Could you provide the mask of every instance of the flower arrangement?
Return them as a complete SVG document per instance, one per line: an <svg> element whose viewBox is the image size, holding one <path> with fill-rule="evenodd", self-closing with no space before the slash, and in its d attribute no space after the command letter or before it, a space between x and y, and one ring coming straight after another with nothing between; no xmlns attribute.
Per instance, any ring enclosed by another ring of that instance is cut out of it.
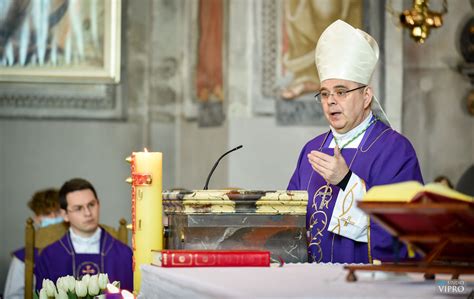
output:
<svg viewBox="0 0 474 299"><path fill-rule="evenodd" d="M108 276L107 274L99 273L101 274L91 276L88 274L83 276L81 280L77 280L72 276L65 276L57 279L56 284L52 281L48 279L43 280L42 288L39 293L35 293L35 299L47 299L51 298L62 299L73 299L80 298L89 299L105 292L109 283ZM119 287L119 281L113 281L112 285Z"/></svg>

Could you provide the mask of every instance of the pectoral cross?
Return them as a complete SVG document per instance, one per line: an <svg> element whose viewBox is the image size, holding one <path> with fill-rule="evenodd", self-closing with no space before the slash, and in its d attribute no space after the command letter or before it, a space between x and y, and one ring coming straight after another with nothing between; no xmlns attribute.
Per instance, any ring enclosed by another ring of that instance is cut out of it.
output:
<svg viewBox="0 0 474 299"><path fill-rule="evenodd" d="M351 220L351 216L346 217L348 218L342 218L340 219L344 222L344 226L348 226L346 225L350 224L354 225L356 223L352 221Z"/></svg>

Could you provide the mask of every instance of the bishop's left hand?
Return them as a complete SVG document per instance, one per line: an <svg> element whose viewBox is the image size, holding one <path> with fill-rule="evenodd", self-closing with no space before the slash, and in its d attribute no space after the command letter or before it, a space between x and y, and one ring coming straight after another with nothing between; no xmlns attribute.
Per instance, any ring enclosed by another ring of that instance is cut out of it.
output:
<svg viewBox="0 0 474 299"><path fill-rule="evenodd" d="M334 147L334 157L318 151L312 151L307 155L309 162L314 170L320 174L327 182L331 184L336 185L343 180L345 176L349 171L349 169L342 155L338 146Z"/></svg>

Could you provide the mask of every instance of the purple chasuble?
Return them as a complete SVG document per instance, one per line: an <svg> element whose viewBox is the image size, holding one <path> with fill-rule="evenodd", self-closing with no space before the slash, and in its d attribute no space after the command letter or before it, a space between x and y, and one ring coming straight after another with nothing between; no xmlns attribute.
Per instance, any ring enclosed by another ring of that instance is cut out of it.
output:
<svg viewBox="0 0 474 299"><path fill-rule="evenodd" d="M405 260L408 256L406 247L398 244L393 237L380 226L371 220L368 232L368 243L355 241L328 231L328 227L340 188L334 185L327 186L326 182L317 172L313 170L307 156L312 150L317 150L327 154L334 155L334 150L328 146L333 138L331 130L309 141L301 151L296 169L290 180L287 190L308 190L308 199L306 223L309 234L308 247L309 262L358 263L371 263L373 259L388 261L394 261L394 246L398 246L398 257ZM358 148L343 148L341 153L351 171L364 181L368 191L372 186L389 184L413 180L423 183L422 176L416 154L410 142L403 136L378 120L368 128Z"/></svg>
<svg viewBox="0 0 474 299"><path fill-rule="evenodd" d="M116 281L120 281L121 289L133 290L132 250L129 247L113 237L101 228L100 249L100 254L79 254L75 253L70 236L69 232L59 240L45 248L39 255L37 266L37 289L41 290L43 278L46 278L56 282L59 277L69 275L73 275L77 280L87 274L94 275L100 273L107 273L110 282Z"/></svg>

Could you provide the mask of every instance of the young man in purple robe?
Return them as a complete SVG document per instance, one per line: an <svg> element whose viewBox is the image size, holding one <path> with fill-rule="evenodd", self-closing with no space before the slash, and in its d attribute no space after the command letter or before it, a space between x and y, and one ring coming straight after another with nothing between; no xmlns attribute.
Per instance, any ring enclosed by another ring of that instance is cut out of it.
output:
<svg viewBox="0 0 474 299"><path fill-rule="evenodd" d="M83 179L77 178L65 182L59 192L60 205L65 212L65 221L70 223L69 231L60 240L48 246L40 253L37 264L37 290L41 289L43 279L47 278L55 282L60 276L71 275L78 279L87 274L94 275L100 273L107 273L110 281L120 281L121 289L133 290L132 252L129 247L113 237L99 226L99 212L100 204L95 190L91 183Z"/></svg>
<svg viewBox="0 0 474 299"><path fill-rule="evenodd" d="M413 180L423 183L420 167L413 147L405 137L392 129L369 83L379 56L379 49L375 40L368 34L338 19L322 33L315 50L315 60L321 83L321 88L316 97L320 103L330 127L329 131L309 141L301 151L295 171L289 182L287 190L307 190L309 198L307 210L307 226L309 238L308 250L310 262L353 263L372 263L376 260L389 261L408 258L407 248L401 245L389 234L357 207L357 201L361 199L367 190L374 186Z"/></svg>

